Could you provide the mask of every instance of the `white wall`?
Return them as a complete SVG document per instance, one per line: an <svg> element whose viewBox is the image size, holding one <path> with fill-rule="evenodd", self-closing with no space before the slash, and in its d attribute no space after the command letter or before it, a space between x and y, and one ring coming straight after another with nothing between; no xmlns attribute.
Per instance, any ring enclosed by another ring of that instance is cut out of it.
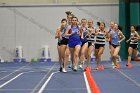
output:
<svg viewBox="0 0 140 93"><path fill-rule="evenodd" d="M56 46L57 40L54 39L54 35L56 28L60 25L60 21L61 19L66 17L65 13L64 12L68 10L72 11L77 17L78 15L79 20L82 18L91 18L94 20L94 24L96 27L96 22L104 20L104 21L108 22L111 20L118 22L118 14L119 16L118 9L118 5L108 6L110 5L106 5L100 6L102 5L97 5L93 6L53 6L33 7L0 7L0 55L6 60L11 61L14 57L14 51L15 47L19 45L23 46L24 54L28 61L30 61L32 57L33 58L39 58L41 54L40 52L43 45L49 45L51 53L51 57L53 61L59 60L58 59ZM108 48L108 44L102 59L107 60L109 59L109 55L105 55L105 54L109 54Z"/></svg>
<svg viewBox="0 0 140 93"><path fill-rule="evenodd" d="M60 4L65 3L69 3L70 4L74 2L77 3L119 3L119 0L0 0L0 3L13 4L48 4L53 3L51 4L58 3Z"/></svg>

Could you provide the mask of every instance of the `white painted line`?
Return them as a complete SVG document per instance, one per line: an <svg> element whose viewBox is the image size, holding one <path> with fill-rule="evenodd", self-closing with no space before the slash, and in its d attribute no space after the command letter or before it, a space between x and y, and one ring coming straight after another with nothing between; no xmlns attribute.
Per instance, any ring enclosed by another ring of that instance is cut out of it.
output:
<svg viewBox="0 0 140 93"><path fill-rule="evenodd" d="M133 79L121 71L119 70L117 70L120 74L129 80L133 83L138 87L140 87L140 84L138 83ZM108 63L108 64L112 65L109 63ZM112 67L112 69L113 69L113 68Z"/></svg>
<svg viewBox="0 0 140 93"><path fill-rule="evenodd" d="M62 90L60 91L64 90L62 91L69 90L67 91L72 90L86 90L86 88L62 88L64 89L60 88L62 89L43 89L45 90L58 91ZM29 91L33 89L0 89L0 91L11 91L9 92L14 91Z"/></svg>
<svg viewBox="0 0 140 93"><path fill-rule="evenodd" d="M86 83L87 93L92 93L88 82L87 79L85 72L83 72L85 83Z"/></svg>
<svg viewBox="0 0 140 93"><path fill-rule="evenodd" d="M15 70L9 74L1 78L0 79L1 80L2 80L13 74L18 71L19 71L25 67L28 65L24 66L23 66L16 70Z"/></svg>
<svg viewBox="0 0 140 93"><path fill-rule="evenodd" d="M53 75L59 72L58 70L57 72L53 72L49 77L46 82L45 82L41 88L37 93L42 93L45 88L46 87L48 83L51 79Z"/></svg>
<svg viewBox="0 0 140 93"><path fill-rule="evenodd" d="M3 87L14 80L23 74L24 73L21 73L19 74L13 78L1 85L0 86L1 89Z"/></svg>
<svg viewBox="0 0 140 93"><path fill-rule="evenodd" d="M1 71L0 73L9 72L7 71Z"/></svg>
<svg viewBox="0 0 140 93"><path fill-rule="evenodd" d="M119 73L125 77L132 82L138 87L140 87L140 84L135 81L135 80L128 76L124 73L122 71L118 70Z"/></svg>
<svg viewBox="0 0 140 93"><path fill-rule="evenodd" d="M47 72L46 76L45 74L44 76L38 83L35 87L30 93L37 93L38 89L40 86L45 80L49 74L53 69L55 67L56 63L49 69L49 71L46 70Z"/></svg>

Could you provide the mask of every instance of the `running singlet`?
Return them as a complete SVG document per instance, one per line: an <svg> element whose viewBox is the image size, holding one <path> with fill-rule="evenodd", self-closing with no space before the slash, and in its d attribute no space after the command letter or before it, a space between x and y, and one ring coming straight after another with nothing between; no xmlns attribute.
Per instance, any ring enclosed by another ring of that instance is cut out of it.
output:
<svg viewBox="0 0 140 93"><path fill-rule="evenodd" d="M101 32L100 29L96 37L96 44L105 44L105 35L106 35L105 31L103 32Z"/></svg>
<svg viewBox="0 0 140 93"><path fill-rule="evenodd" d="M136 41L137 37L137 36L133 34L135 33L131 33L131 38L130 36L131 39L130 44L138 44L138 40L137 39ZM134 40L136 40L135 42L131 42Z"/></svg>
<svg viewBox="0 0 140 93"><path fill-rule="evenodd" d="M113 30L112 34L111 38L112 38L111 44L117 45L121 45L117 42L121 39L120 38L118 34L118 31L114 32Z"/></svg>
<svg viewBox="0 0 140 93"><path fill-rule="evenodd" d="M92 42L92 44L95 40L94 39L95 35L93 31L94 31L94 28L92 26L92 31L90 37L88 34L87 36L87 40L88 42Z"/></svg>
<svg viewBox="0 0 140 93"><path fill-rule="evenodd" d="M68 26L67 24L62 31L62 37L63 37L68 39L69 38L64 36L64 35Z"/></svg>
<svg viewBox="0 0 140 93"><path fill-rule="evenodd" d="M83 38L81 38L81 42L84 42L82 43L87 42L88 29L86 28L85 32L83 28L82 27L83 34Z"/></svg>
<svg viewBox="0 0 140 93"><path fill-rule="evenodd" d="M78 26L75 28L72 26L71 26L69 34L70 33L75 32L73 35L69 36L69 41L71 41L75 42L76 41L80 41L79 31L79 27Z"/></svg>

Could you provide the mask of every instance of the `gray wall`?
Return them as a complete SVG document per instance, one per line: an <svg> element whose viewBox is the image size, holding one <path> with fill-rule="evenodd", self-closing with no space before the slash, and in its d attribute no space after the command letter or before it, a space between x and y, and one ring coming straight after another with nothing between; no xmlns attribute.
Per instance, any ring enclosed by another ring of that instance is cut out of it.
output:
<svg viewBox="0 0 140 93"><path fill-rule="evenodd" d="M118 5L90 5L88 6L55 6L25 7L0 7L0 55L6 60L11 61L14 57L15 53L14 52L15 47L20 45L23 46L24 54L28 61L30 61L32 57L33 58L39 58L41 54L41 49L43 45L49 45L50 50L51 58L53 61L57 61L58 59L57 51L56 46L57 40L54 39L54 35L56 28L60 25L60 21L61 19L66 17L65 13L64 12L68 10L72 11L77 17L78 15L79 20L82 18L91 18L94 20L94 24L96 27L96 22L99 21L104 21L107 23L111 20L118 22L118 13L119 15ZM109 59L109 55L108 44L106 46L105 52L103 56L103 60L107 60Z"/></svg>

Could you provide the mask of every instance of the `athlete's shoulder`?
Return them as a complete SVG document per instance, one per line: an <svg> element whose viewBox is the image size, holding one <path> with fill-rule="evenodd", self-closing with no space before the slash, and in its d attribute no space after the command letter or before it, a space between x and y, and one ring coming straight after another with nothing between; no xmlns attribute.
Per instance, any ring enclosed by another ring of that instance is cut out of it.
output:
<svg viewBox="0 0 140 93"><path fill-rule="evenodd" d="M98 28L97 27L96 32L100 32L100 29Z"/></svg>
<svg viewBox="0 0 140 93"><path fill-rule="evenodd" d="M106 29L103 30L105 31L103 32L108 33L108 30Z"/></svg>
<svg viewBox="0 0 140 93"><path fill-rule="evenodd" d="M135 34L138 34L137 31L134 31Z"/></svg>

